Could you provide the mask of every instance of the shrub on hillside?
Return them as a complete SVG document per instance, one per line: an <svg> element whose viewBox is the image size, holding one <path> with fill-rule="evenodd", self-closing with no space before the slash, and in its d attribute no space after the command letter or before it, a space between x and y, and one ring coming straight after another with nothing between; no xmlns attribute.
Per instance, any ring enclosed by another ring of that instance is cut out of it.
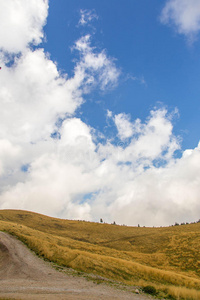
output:
<svg viewBox="0 0 200 300"><path fill-rule="evenodd" d="M156 295L157 292L155 287L148 285L150 286L147 286L143 287L143 292L153 295Z"/></svg>

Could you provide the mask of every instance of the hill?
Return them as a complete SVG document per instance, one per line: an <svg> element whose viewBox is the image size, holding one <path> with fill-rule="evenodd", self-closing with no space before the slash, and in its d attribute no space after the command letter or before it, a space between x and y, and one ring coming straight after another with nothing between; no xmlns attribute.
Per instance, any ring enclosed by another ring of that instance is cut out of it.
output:
<svg viewBox="0 0 200 300"><path fill-rule="evenodd" d="M32 300L65 300L89 300L114 300L149 300L149 297L143 293L138 296L134 289L123 284L117 284L117 288L113 288L112 283L117 283L104 278L103 285L98 285L99 276L86 274L79 276L76 271L64 268L62 272L59 272L52 267L52 263L49 263L39 258L32 252L20 241L13 236L4 232L0 232L0 299L3 300L9 299Z"/></svg>
<svg viewBox="0 0 200 300"><path fill-rule="evenodd" d="M13 210L0 210L0 230L8 232L16 236L40 256L61 266L69 267L84 272L96 274L123 282L130 285L137 285L141 286L150 285L155 286L162 296L167 294L175 299L200 299L200 223L168 227L158 228L131 227L80 221L63 220L49 217L43 215L25 211Z"/></svg>

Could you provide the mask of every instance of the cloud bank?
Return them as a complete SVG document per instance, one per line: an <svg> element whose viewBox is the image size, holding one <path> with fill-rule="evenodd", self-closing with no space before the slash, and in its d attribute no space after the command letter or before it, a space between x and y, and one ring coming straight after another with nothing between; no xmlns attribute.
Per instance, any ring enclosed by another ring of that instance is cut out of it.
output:
<svg viewBox="0 0 200 300"><path fill-rule="evenodd" d="M0 75L0 100L1 104L0 117L0 174L1 178L0 195L0 208L26 209L57 217L98 221L101 217L106 222L116 222L120 224L135 225L139 224L153 226L168 225L177 222L198 220L200 205L199 201L200 187L200 144L195 149L185 150L180 158L176 158L175 152L180 149L180 139L173 134L173 113L169 113L166 108L153 109L145 120L131 120L131 116L122 112L118 114L108 111L107 115L116 131L116 136L109 138L105 136L100 143L97 131L76 116L76 111L86 101L84 96L96 88L105 91L117 85L120 73L113 59L108 56L105 50L100 51L92 46L92 36L88 35L80 37L71 48L79 54L71 77L61 75L56 64L42 48L31 49L31 43L39 44L44 36L43 29L48 13L48 1L28 1L9 0L0 2L0 11L3 17L9 9L10 14L5 24L2 17L0 29L4 26L4 36L10 36L1 41L0 61L2 68ZM9 29L19 20L13 32ZM14 42L18 34L18 43ZM22 23L25 29L21 30Z"/></svg>
<svg viewBox="0 0 200 300"><path fill-rule="evenodd" d="M4 49L4 51L13 52L20 52L27 48L30 43L36 45L40 44L44 36L43 30L43 26L45 25L48 12L48 0L36 0L38 1L30 0L29 1L23 0L18 1L8 0L0 0L0 8L1 6L0 15L1 25L0 30L0 34L1 38L0 43L0 48Z"/></svg>

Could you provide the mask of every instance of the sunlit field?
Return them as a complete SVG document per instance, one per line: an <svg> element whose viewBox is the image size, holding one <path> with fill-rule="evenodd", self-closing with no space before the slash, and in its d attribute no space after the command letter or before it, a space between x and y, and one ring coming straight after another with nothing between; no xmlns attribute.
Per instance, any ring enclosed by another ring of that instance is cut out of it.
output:
<svg viewBox="0 0 200 300"><path fill-rule="evenodd" d="M95 274L122 282L128 285L144 286L149 285L154 286L160 293L163 297L167 295L173 299L200 299L200 223L158 228L133 227L104 224L81 221L62 220L48 217L43 215L25 211L9 210L0 210L0 230L8 232L16 236L38 255L45 259L53 262L60 266L72 268L82 272Z"/></svg>

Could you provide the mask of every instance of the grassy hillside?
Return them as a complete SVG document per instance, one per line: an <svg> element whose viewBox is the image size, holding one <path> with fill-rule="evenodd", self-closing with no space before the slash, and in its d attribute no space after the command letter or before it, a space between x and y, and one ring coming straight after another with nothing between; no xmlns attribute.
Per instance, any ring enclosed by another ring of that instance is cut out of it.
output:
<svg viewBox="0 0 200 300"><path fill-rule="evenodd" d="M152 285L170 295L175 299L200 299L200 223L161 228L144 228L121 226L80 221L61 220L26 211L6 210L0 210L0 229L8 232L16 236L39 255L62 266L66 266L81 271L100 275L112 279L118 280L131 285L140 285L138 286Z"/></svg>

